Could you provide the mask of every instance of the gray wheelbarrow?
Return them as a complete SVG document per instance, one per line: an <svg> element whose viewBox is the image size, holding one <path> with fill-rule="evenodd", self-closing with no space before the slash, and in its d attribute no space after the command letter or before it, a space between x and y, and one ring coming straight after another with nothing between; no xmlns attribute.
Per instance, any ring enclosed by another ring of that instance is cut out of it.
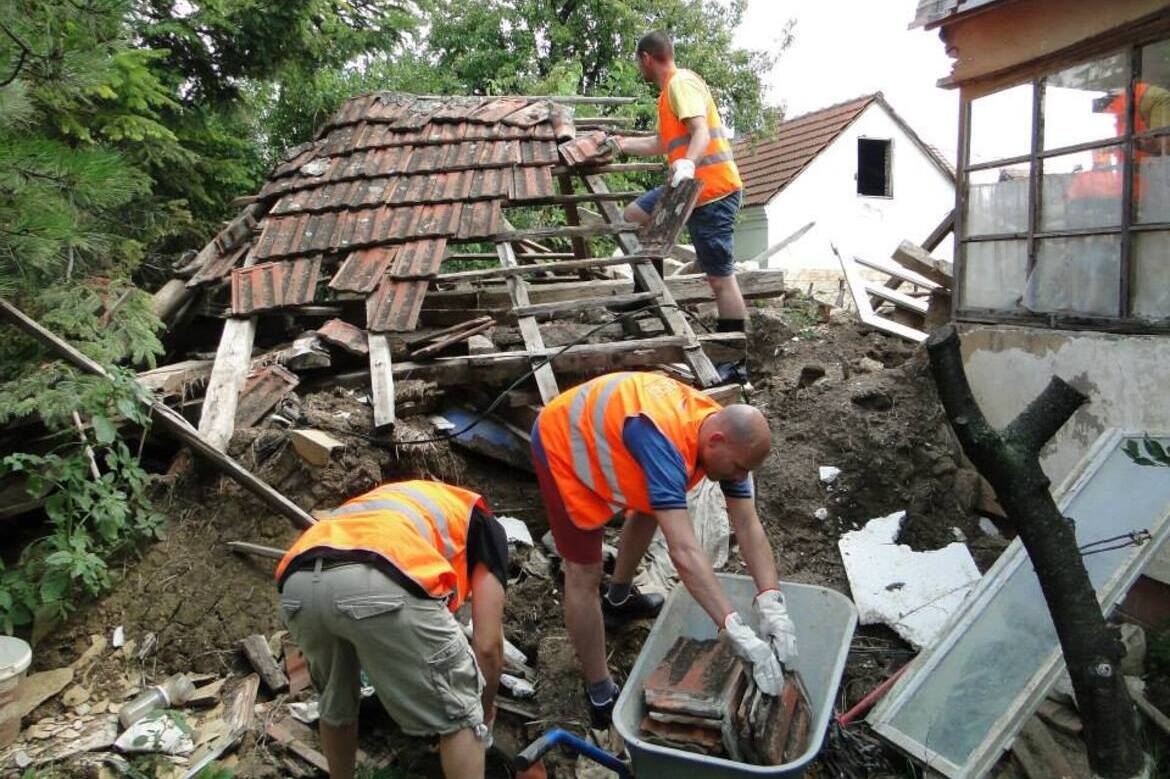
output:
<svg viewBox="0 0 1170 779"><path fill-rule="evenodd" d="M803 754L785 764L768 766L753 765L653 744L640 739L640 724L645 716L644 683L679 637L709 640L717 635L716 626L684 587L677 587L667 600L635 662L614 710L613 722L626 747L630 759L628 763L560 729L548 732L517 756L516 768L526 768L552 747L559 745L601 764L623 778L658 779L683 776L687 779L733 779L739 777L800 777L821 750L857 620L855 605L842 594L819 586L781 582L781 588L797 630L799 654L790 667L801 675L811 707L809 742ZM717 579L732 604L754 628L758 628L751 603L756 593L754 582L746 576L717 573Z"/></svg>

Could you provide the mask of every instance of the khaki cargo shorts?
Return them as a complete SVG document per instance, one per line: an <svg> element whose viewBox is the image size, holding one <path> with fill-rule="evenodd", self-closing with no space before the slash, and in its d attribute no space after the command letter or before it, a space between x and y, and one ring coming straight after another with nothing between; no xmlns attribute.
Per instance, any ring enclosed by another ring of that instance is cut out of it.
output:
<svg viewBox="0 0 1170 779"><path fill-rule="evenodd" d="M444 735L479 726L483 721L481 694L485 684L467 639L443 601L418 598L372 566L355 564L322 569L318 568L293 572L284 584L279 608L281 619L308 662L312 681L320 696L320 718L328 724L338 726L354 722L358 714L361 670L365 671L384 708L407 735Z"/></svg>

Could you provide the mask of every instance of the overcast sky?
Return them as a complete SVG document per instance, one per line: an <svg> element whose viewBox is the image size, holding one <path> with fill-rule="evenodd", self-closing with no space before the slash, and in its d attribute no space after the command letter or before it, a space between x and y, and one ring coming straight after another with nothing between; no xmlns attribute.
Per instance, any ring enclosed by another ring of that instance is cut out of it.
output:
<svg viewBox="0 0 1170 779"><path fill-rule="evenodd" d="M749 0L746 18L737 33L737 43L745 47L775 51L785 22L795 18L794 43L783 53L768 82L768 102L783 104L791 117L880 90L894 108L927 141L953 161L957 143L958 93L938 88L935 83L950 72L950 62L936 31L908 30L917 6L917 0Z"/></svg>

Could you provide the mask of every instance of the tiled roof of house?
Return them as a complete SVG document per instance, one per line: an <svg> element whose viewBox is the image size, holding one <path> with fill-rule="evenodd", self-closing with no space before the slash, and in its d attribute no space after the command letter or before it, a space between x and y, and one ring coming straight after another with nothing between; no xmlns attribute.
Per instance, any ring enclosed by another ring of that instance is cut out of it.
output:
<svg viewBox="0 0 1170 779"><path fill-rule="evenodd" d="M751 137L736 141L733 145L735 160L744 184L744 206L764 205L792 181L872 104L878 103L912 140L945 175L953 179L953 167L932 147L928 146L888 104L881 93L877 92L783 121L772 136L763 139Z"/></svg>
<svg viewBox="0 0 1170 779"><path fill-rule="evenodd" d="M190 284L214 283L232 275L232 314L240 315L312 301L318 277L328 278L332 290L367 294L367 327L373 331L413 329L429 278L436 275L448 242L488 239L501 230L501 210L506 203L535 201L554 195L552 169L559 161L557 142L574 136L571 114L563 107L544 100L466 97L423 98L393 93L374 93L351 98L321 130L316 140L290 150L256 198L201 254L205 262Z"/></svg>

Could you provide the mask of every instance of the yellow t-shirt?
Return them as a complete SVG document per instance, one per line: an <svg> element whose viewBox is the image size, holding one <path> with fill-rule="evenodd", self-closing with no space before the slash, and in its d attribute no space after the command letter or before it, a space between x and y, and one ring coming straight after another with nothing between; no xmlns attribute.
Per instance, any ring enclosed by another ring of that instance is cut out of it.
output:
<svg viewBox="0 0 1170 779"><path fill-rule="evenodd" d="M680 121L695 117L707 117L707 107L711 98L707 85L698 75L689 70L678 69L667 85L667 98L670 109Z"/></svg>
<svg viewBox="0 0 1170 779"><path fill-rule="evenodd" d="M1151 130L1156 129L1170 125L1170 92L1163 88L1155 85L1149 85L1144 92L1138 107L1140 113L1145 119L1147 128Z"/></svg>

